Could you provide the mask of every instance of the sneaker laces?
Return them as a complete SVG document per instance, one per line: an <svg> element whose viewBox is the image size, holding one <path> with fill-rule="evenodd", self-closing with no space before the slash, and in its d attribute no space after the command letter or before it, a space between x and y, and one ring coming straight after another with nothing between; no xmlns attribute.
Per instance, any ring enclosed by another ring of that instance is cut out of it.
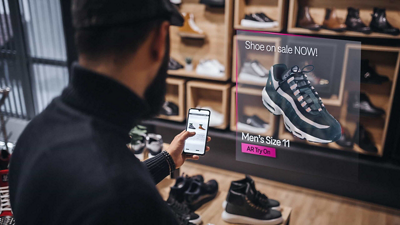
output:
<svg viewBox="0 0 400 225"><path fill-rule="evenodd" d="M280 83L287 82L290 86L290 88L293 92L294 96L300 96L296 98L300 103L302 107L304 107L307 112L317 112L321 111L325 107L321 99L315 89L311 84L307 77L306 73L311 73L314 69L314 65L306 65L301 69L296 65L291 68L290 75L283 81ZM312 69L309 70L304 70L309 67ZM293 81L295 84L290 85ZM316 97L317 101L314 100Z"/></svg>
<svg viewBox="0 0 400 225"><path fill-rule="evenodd" d="M268 199L268 197L264 194L257 190L255 194L255 199L257 199L259 203L263 203L262 204L266 202Z"/></svg>
<svg viewBox="0 0 400 225"><path fill-rule="evenodd" d="M1 203L1 214L4 211L11 211L10 197L9 194L9 187L7 186L3 187L0 187Z"/></svg>

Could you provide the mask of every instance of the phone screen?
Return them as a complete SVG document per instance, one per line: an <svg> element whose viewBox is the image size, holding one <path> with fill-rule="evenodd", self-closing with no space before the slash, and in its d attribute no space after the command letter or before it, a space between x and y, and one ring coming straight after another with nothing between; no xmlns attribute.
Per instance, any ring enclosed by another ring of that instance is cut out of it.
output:
<svg viewBox="0 0 400 225"><path fill-rule="evenodd" d="M208 132L209 121L210 115L210 111L202 109L189 109L189 111L186 130L192 132L197 132L194 136L188 138L185 142L184 153L201 155L205 154L206 143Z"/></svg>

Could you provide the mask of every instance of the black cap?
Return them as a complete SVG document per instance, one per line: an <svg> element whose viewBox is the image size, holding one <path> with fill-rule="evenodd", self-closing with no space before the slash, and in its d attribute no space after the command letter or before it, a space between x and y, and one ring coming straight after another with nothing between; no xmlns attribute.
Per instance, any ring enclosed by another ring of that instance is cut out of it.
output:
<svg viewBox="0 0 400 225"><path fill-rule="evenodd" d="M85 29L105 27L126 25L138 23L156 19L164 19L173 25L182 27L184 20L177 7L170 2L170 0L73 0L72 7L73 26L77 29Z"/></svg>

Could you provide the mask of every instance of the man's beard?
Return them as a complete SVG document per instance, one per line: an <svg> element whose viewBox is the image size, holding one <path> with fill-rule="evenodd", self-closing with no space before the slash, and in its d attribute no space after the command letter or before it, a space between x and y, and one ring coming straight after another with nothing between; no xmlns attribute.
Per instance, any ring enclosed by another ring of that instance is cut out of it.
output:
<svg viewBox="0 0 400 225"><path fill-rule="evenodd" d="M170 56L170 39L168 34L166 41L166 46L165 55L161 65L154 80L148 87L145 92L144 98L150 109L147 112L143 119L149 119L154 117L158 115L165 101L166 87L167 87L166 82L168 67L169 60Z"/></svg>

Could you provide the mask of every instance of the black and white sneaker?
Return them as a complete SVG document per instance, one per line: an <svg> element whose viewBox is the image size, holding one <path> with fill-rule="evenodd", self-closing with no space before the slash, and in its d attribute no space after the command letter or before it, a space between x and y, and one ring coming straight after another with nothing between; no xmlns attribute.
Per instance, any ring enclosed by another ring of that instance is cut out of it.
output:
<svg viewBox="0 0 400 225"><path fill-rule="evenodd" d="M200 215L197 214L190 210L186 204L187 203L180 203L173 198L168 198L167 202L166 200L168 206L174 211L174 213L178 215L178 217L182 217L190 222L190 223L198 225L202 223L202 219Z"/></svg>
<svg viewBox="0 0 400 225"><path fill-rule="evenodd" d="M269 128L270 127L268 123L264 121L256 115L250 116L244 115L239 121L237 124L237 128L238 130L247 132L254 133L262 134L267 132Z"/></svg>
<svg viewBox="0 0 400 225"><path fill-rule="evenodd" d="M185 193L184 195L185 201L188 205L191 210L195 211L201 207L201 206L214 199L216 196L218 192L218 184L216 180L210 180L206 183L193 179L193 180L189 188Z"/></svg>
<svg viewBox="0 0 400 225"><path fill-rule="evenodd" d="M175 103L168 101L166 101L163 105L162 109L161 110L160 114L167 116L174 116L179 115L179 108Z"/></svg>
<svg viewBox="0 0 400 225"><path fill-rule="evenodd" d="M244 81L248 81L265 84L268 78L268 74L269 72L259 61L255 60L253 61L245 62L242 67L239 75L239 79Z"/></svg>
<svg viewBox="0 0 400 225"><path fill-rule="evenodd" d="M181 64L171 57L170 58L168 66L168 69L171 70L178 70L184 68L182 64L181 66Z"/></svg>
<svg viewBox="0 0 400 225"><path fill-rule="evenodd" d="M225 209L222 214L222 218L225 222L232 223L270 225L275 225L280 224L284 221L280 212L266 207L258 201L258 199L249 184L247 184L235 189L230 189L228 193L227 199L227 203Z"/></svg>
<svg viewBox="0 0 400 225"><path fill-rule="evenodd" d="M146 138L146 147L150 154L150 158L160 153L162 153L161 152L163 148L163 140L161 135L159 134L155 134L149 133Z"/></svg>
<svg viewBox="0 0 400 225"><path fill-rule="evenodd" d="M263 13L253 13L251 14L246 14L244 19L241 20L241 25L243 26L257 28L270 28L277 27L279 23L271 19Z"/></svg>
<svg viewBox="0 0 400 225"><path fill-rule="evenodd" d="M268 198L267 196L256 189L254 180L249 176L247 174L244 179L231 182L230 189L228 190L234 190L242 188L243 186L250 185L250 187L253 193L255 193L255 194L254 198L262 205L266 208L270 208L274 210L280 211L281 209L279 201L272 199ZM222 205L224 209L226 208L227 200L225 200Z"/></svg>
<svg viewBox="0 0 400 225"><path fill-rule="evenodd" d="M337 141L341 136L341 127L339 123L327 110L318 94L307 78L306 73L311 72L314 66L309 65L301 69L296 65L289 69L283 64L276 64L271 69L266 86L262 92L262 100L264 105L269 111L275 115L282 115L284 120L284 124L287 130L297 137L311 142L322 143L328 143ZM307 71L303 69L308 67L312 67L312 69Z"/></svg>

